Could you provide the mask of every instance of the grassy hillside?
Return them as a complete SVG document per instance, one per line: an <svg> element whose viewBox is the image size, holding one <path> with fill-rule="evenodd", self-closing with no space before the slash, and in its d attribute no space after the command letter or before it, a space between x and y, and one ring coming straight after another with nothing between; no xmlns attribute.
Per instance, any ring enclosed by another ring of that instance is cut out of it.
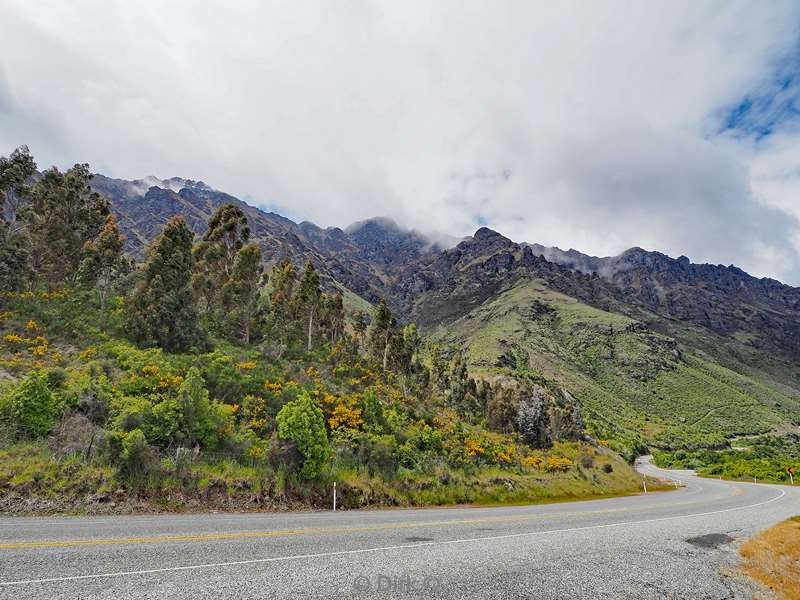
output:
<svg viewBox="0 0 800 600"><path fill-rule="evenodd" d="M800 397L792 390L770 382L770 375L753 370L743 375L717 363L710 355L676 342L673 338L653 332L641 323L627 317L594 308L546 287L540 280L523 279L449 324L431 329L429 335L443 344L465 349L471 368L484 373L513 370L542 378L567 388L582 404L589 429L624 452L646 445L668 448L721 447L731 436L764 433L800 421Z"/></svg>
<svg viewBox="0 0 800 600"><path fill-rule="evenodd" d="M405 377L378 370L362 356L342 346L321 345L310 353L293 347L279 354L268 341L240 347L215 339L207 352L168 354L157 348L139 349L120 334L125 315L123 298L114 298L101 310L95 292L63 290L3 294L0 298L0 512L121 512L146 510L269 509L329 506L331 482L338 481L340 507L528 502L636 493L642 478L610 448L581 441L557 441L548 449L534 449L519 435L489 431L484 421L456 413L440 394ZM313 477L303 477L297 450L279 437L277 423L281 409L301 397L309 397L325 419L321 470ZM177 440L188 414L200 419L202 446L184 448ZM201 400L189 414L184 403ZM200 394L190 389L199 374Z"/></svg>

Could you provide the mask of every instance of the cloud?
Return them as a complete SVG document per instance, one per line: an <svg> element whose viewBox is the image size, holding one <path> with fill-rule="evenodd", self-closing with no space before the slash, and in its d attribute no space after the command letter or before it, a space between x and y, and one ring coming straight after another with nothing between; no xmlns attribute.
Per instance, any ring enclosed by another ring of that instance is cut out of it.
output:
<svg viewBox="0 0 800 600"><path fill-rule="evenodd" d="M795 3L641 3L397 2L385 1L250 3L198 2L140 3L76 0L72 3L8 1L0 25L6 88L0 85L0 153L27 142L42 164L88 161L97 170L116 177L179 176L198 180L298 219L339 226L377 214L424 231L439 230L461 237L484 223L517 240L577 248L593 254L615 254L634 244L709 262L734 263L758 275L770 275L800 285L797 190L800 176L791 166L800 137L791 124L794 88L790 58L797 49L800 6Z"/></svg>

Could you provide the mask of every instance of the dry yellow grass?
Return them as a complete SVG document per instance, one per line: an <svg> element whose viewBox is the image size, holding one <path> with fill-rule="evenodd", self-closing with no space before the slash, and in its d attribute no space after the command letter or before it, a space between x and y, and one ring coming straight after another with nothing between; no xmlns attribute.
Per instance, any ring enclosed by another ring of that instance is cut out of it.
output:
<svg viewBox="0 0 800 600"><path fill-rule="evenodd" d="M744 573L771 589L781 600L800 600L800 517L796 517L762 532L742 545L740 552L744 560Z"/></svg>

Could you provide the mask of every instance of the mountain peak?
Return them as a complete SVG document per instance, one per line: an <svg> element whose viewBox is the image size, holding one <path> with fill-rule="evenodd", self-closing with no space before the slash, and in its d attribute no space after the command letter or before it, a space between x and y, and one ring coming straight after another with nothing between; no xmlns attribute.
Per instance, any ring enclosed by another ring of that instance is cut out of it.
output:
<svg viewBox="0 0 800 600"><path fill-rule="evenodd" d="M377 216L353 223L344 230L349 234L354 234L362 230L380 230L388 232L398 232L402 231L401 227L390 217L381 216Z"/></svg>
<svg viewBox="0 0 800 600"><path fill-rule="evenodd" d="M478 229L473 236L473 239L477 241L492 241L499 240L512 241L507 238L499 233L485 226Z"/></svg>

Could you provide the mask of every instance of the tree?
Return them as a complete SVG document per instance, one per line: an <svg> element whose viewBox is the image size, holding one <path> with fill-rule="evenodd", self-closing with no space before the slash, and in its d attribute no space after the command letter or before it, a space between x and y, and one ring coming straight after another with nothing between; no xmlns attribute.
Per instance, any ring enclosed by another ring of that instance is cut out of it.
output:
<svg viewBox="0 0 800 600"><path fill-rule="evenodd" d="M312 479L319 475L327 457L329 449L323 414L321 410L312 400L306 392L299 394L297 399L289 402L282 407L276 417L278 437L283 440L292 441L303 455L303 463L300 474L303 478Z"/></svg>
<svg viewBox="0 0 800 600"><path fill-rule="evenodd" d="M402 334L395 336L392 340L390 356L391 363L397 372L409 375L413 373L419 366L417 359L417 355L421 345L421 341L415 324L412 323L405 326L402 330Z"/></svg>
<svg viewBox="0 0 800 600"><path fill-rule="evenodd" d="M318 311L321 299L321 294L319 276L314 267L312 262L309 260L306 265L304 273L299 283L297 291L294 298L296 303L296 309L295 313L300 320L307 332L307 351L311 351L312 347L314 322L315 317Z"/></svg>
<svg viewBox="0 0 800 600"><path fill-rule="evenodd" d="M353 328L359 345L363 345L366 332L370 324L370 319L369 315L366 311L360 310L353 315Z"/></svg>
<svg viewBox="0 0 800 600"><path fill-rule="evenodd" d="M34 271L51 284L74 283L86 243L95 239L103 227L110 212L109 201L90 188L91 175L87 164L77 164L63 174L54 167L46 171L30 190L30 204L24 209L24 216L28 224L32 242L32 259Z"/></svg>
<svg viewBox="0 0 800 600"><path fill-rule="evenodd" d="M18 213L23 204L27 199L30 189L28 183L36 171L37 166L27 146L21 146L13 151L9 157L0 157L0 201L0 219L8 224L12 229L16 222Z"/></svg>
<svg viewBox="0 0 800 600"><path fill-rule="evenodd" d="M8 158L0 156L0 290L21 290L30 276L30 240L26 230L17 220L17 216L30 191L28 182L36 171L36 165L26 146L20 146Z"/></svg>
<svg viewBox="0 0 800 600"><path fill-rule="evenodd" d="M296 284L296 272L293 264L288 258L284 258L273 266L270 276L270 304L267 319L268 325L279 337L284 346L291 336L294 323L292 311L294 304L293 300Z"/></svg>
<svg viewBox="0 0 800 600"><path fill-rule="evenodd" d="M255 315L259 289L259 282L262 272L260 247L256 244L247 244L238 251L235 258L230 278L222 288L222 302L225 313L225 329L227 337L234 342L249 344L251 325Z"/></svg>
<svg viewBox="0 0 800 600"><path fill-rule="evenodd" d="M145 346L157 345L170 353L205 346L205 337L198 324L198 317L191 284L193 266L192 243L193 234L181 216L174 218L166 224L161 234L152 244L138 282L130 300L127 331L134 340Z"/></svg>
<svg viewBox="0 0 800 600"><path fill-rule="evenodd" d="M342 293L337 291L336 293L323 295L322 304L321 326L327 333L331 346L335 346L343 332L345 320L343 297Z"/></svg>
<svg viewBox="0 0 800 600"><path fill-rule="evenodd" d="M376 308L369 334L369 350L374 359L382 362L383 370L387 369L389 356L390 344L396 328L396 322L385 301L382 298Z"/></svg>
<svg viewBox="0 0 800 600"><path fill-rule="evenodd" d="M430 348L431 360L431 373L434 384L438 389L443 391L449 389L449 368L447 356L447 352L439 344L433 343Z"/></svg>
<svg viewBox="0 0 800 600"><path fill-rule="evenodd" d="M237 254L244 244L248 242L250 234L247 218L241 209L231 204L226 204L219 208L208 222L208 229L193 250L196 266L193 284L195 291L202 302L204 311L218 308L221 289L232 275Z"/></svg>
<svg viewBox="0 0 800 600"><path fill-rule="evenodd" d="M482 407L478 406L477 391L477 386L475 380L468 376L467 362L464 357L462 352L456 352L452 360L449 378L448 400L452 405L465 414L475 414L482 411Z"/></svg>
<svg viewBox="0 0 800 600"><path fill-rule="evenodd" d="M31 275L30 264L30 241L25 230L16 227L0 219L0 289L9 291L22 289Z"/></svg>
<svg viewBox="0 0 800 600"><path fill-rule="evenodd" d="M115 216L111 213L107 218L104 226L96 240L86 242L84 249L84 257L79 268L78 281L87 286L96 286L100 293L101 307L105 307L106 299L113 284L117 278L127 274L132 268L131 262L122 253L124 241L124 237L120 234Z"/></svg>

